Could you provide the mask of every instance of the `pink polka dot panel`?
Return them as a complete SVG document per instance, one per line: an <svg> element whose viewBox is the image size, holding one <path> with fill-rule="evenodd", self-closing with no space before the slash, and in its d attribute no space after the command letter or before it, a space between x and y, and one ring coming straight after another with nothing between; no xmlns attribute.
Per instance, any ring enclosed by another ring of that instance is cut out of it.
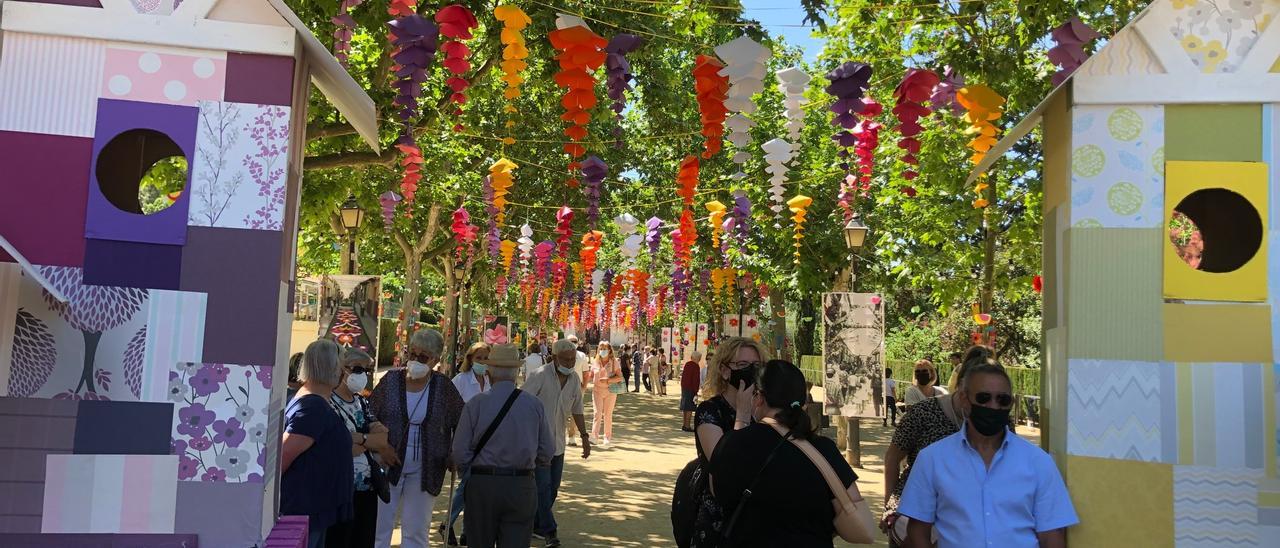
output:
<svg viewBox="0 0 1280 548"><path fill-rule="evenodd" d="M209 100L218 101L223 100L226 76L226 64L225 53L209 51L207 56L193 50L190 54L115 48L107 48L100 97L111 99L193 106L199 101Z"/></svg>

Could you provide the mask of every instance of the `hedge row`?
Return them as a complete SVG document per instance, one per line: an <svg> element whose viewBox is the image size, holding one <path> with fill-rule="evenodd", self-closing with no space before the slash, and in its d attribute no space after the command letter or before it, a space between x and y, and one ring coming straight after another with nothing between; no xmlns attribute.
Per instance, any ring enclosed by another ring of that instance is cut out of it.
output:
<svg viewBox="0 0 1280 548"><path fill-rule="evenodd" d="M1020 396L1040 396L1040 379L1041 369L1014 367L1006 367L1012 382L1014 393ZM801 357L800 367L808 381L819 386L823 385L824 371L822 356L807 355ZM891 360L885 364L892 370L892 378L904 383L900 391L914 380L914 362ZM940 364L935 364L939 371L942 386L950 380L953 368L950 363L945 362Z"/></svg>

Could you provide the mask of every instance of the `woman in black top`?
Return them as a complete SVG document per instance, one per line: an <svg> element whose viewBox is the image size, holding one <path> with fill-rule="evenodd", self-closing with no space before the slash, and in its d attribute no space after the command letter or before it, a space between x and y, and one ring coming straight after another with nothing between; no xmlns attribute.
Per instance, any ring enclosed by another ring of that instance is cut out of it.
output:
<svg viewBox="0 0 1280 548"><path fill-rule="evenodd" d="M863 500L855 484L857 478L831 439L816 435L803 406L806 390L804 374L790 362L772 359L759 370L752 400L753 425L726 433L709 462L713 492L729 519L725 526L723 546L748 547L833 547L836 496L815 464L797 447L777 431L771 423L776 424L791 437L809 441L831 466L854 502ZM864 503L857 506L863 512L868 512ZM749 488L752 494L744 499L744 491ZM869 512L864 521L871 524ZM863 541L871 542L870 534Z"/></svg>

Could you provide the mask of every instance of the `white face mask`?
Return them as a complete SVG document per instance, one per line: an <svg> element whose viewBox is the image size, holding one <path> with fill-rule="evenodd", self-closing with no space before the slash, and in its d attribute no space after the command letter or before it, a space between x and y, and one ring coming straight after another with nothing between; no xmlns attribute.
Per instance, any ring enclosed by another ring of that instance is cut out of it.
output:
<svg viewBox="0 0 1280 548"><path fill-rule="evenodd" d="M360 392L366 387L368 378L366 374L363 373L359 374L349 374L346 380L346 385L349 390L353 392Z"/></svg>
<svg viewBox="0 0 1280 548"><path fill-rule="evenodd" d="M487 365L478 363L474 363L472 366L472 370L474 374L481 376L485 375L487 371Z"/></svg>
<svg viewBox="0 0 1280 548"><path fill-rule="evenodd" d="M607 358L610 354L610 350L606 349L603 349L599 351L599 356Z"/></svg>
<svg viewBox="0 0 1280 548"><path fill-rule="evenodd" d="M424 377L428 374L430 370L427 365L418 361L414 360L407 363L408 367L407 372L410 379L419 379Z"/></svg>

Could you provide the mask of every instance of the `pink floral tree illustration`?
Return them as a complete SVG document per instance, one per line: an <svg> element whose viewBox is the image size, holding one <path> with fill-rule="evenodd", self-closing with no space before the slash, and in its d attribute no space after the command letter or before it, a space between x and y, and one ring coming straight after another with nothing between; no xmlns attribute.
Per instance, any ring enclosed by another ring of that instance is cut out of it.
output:
<svg viewBox="0 0 1280 548"><path fill-rule="evenodd" d="M200 145L197 149L198 162L194 165L197 169L192 175L194 182L193 202L189 214L190 220L203 226L214 226L231 204L244 178L243 172L228 165L241 135L241 129L237 124L240 117L240 106L234 103L214 102L202 102L199 117Z"/></svg>
<svg viewBox="0 0 1280 548"><path fill-rule="evenodd" d="M289 124L288 109L279 106L259 105L259 113L249 125L249 136L255 143L254 151L243 158L242 162L252 179L258 186L257 196L264 201L263 205L243 218L244 224L253 229L281 230L280 214L285 203L285 186L282 181L285 174L284 158L288 151Z"/></svg>
<svg viewBox="0 0 1280 548"><path fill-rule="evenodd" d="M42 293L48 307L74 328L81 331L84 341L84 362L81 376L75 388L54 398L87 399L106 399L98 393L100 388L105 391L110 389L111 372L104 369L95 369L98 345L104 333L127 323L146 303L149 294L144 289L83 285L82 271L78 268L47 266L40 266L41 274L69 299L66 303L59 302L47 292Z"/></svg>
<svg viewBox="0 0 1280 548"><path fill-rule="evenodd" d="M30 397L42 388L54 370L57 360L57 348L49 327L43 321L21 308L17 312L15 334L13 343L11 376L9 380L8 393L10 397Z"/></svg>

